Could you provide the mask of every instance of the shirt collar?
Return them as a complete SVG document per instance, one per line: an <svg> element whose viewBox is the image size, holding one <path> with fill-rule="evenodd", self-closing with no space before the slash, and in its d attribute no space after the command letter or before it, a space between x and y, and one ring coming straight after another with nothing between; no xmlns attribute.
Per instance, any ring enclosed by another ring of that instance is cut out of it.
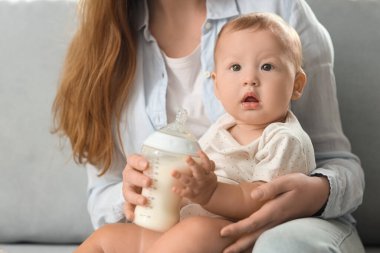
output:
<svg viewBox="0 0 380 253"><path fill-rule="evenodd" d="M214 19L212 20L223 19L228 18L236 16L240 14L239 7L237 1L238 0L208 0L206 1L207 11L207 19Z"/></svg>
<svg viewBox="0 0 380 253"><path fill-rule="evenodd" d="M205 19L210 19L214 20L228 18L236 16L240 14L239 8L237 0L206 0L207 14L207 18ZM138 1L136 20L136 30L140 30L145 27L148 27L149 19L149 12L148 7L147 0Z"/></svg>

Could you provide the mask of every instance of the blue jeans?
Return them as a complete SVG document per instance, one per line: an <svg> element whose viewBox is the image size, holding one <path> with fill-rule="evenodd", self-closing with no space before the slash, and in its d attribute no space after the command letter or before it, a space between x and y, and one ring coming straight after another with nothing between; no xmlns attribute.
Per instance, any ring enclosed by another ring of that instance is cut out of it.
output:
<svg viewBox="0 0 380 253"><path fill-rule="evenodd" d="M361 241L357 233L355 226L347 221L340 219L334 219L326 220L318 218L303 218L287 222L273 228L263 233L257 240L253 249L252 253L297 253L301 252L310 253L319 253L323 252L340 253L364 253L365 251Z"/></svg>

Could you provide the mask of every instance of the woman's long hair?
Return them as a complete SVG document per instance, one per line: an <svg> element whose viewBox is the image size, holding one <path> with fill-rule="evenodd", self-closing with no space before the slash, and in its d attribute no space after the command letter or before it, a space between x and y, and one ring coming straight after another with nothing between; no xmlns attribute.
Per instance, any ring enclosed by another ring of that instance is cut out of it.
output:
<svg viewBox="0 0 380 253"><path fill-rule="evenodd" d="M54 132L67 136L71 144L75 161L79 163L90 163L102 168L100 175L104 174L109 168L111 164L115 145L115 137L112 132L113 122L119 122L122 110L127 99L129 90L134 78L136 67L136 46L135 33L133 29L131 16L134 6L127 0L83 0L78 3L79 19L79 25L69 47L65 60L60 81L60 85L53 105L54 127ZM120 140L120 132L117 126L117 135Z"/></svg>

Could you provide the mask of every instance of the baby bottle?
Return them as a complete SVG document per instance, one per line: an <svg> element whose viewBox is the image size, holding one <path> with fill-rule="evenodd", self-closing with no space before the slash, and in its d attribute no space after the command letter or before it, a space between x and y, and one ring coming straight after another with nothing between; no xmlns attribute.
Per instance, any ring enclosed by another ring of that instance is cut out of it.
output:
<svg viewBox="0 0 380 253"><path fill-rule="evenodd" d="M171 123L165 127L155 132L146 139L142 148L142 155L148 160L149 164L146 174L152 179L152 183L151 187L143 189L142 193L148 200L148 204L144 206L136 206L135 213L134 223L140 226L153 230L162 232L167 230L179 221L180 202L181 198L176 194L172 190L174 179L171 174L173 170L187 170L186 158L190 155L196 159L198 156L196 153L200 148L195 137L186 130L185 125L187 118L186 110L182 109L177 113L175 122Z"/></svg>

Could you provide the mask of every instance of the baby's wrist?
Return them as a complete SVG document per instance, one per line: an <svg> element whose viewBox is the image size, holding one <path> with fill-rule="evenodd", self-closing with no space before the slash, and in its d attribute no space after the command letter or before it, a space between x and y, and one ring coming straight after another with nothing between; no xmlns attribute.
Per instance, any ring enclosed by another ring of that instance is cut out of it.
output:
<svg viewBox="0 0 380 253"><path fill-rule="evenodd" d="M206 196L204 204L201 204L202 206L206 206L211 203L213 198L214 194L216 191L218 187L218 182L214 182L216 183L210 185L206 194L203 194Z"/></svg>

